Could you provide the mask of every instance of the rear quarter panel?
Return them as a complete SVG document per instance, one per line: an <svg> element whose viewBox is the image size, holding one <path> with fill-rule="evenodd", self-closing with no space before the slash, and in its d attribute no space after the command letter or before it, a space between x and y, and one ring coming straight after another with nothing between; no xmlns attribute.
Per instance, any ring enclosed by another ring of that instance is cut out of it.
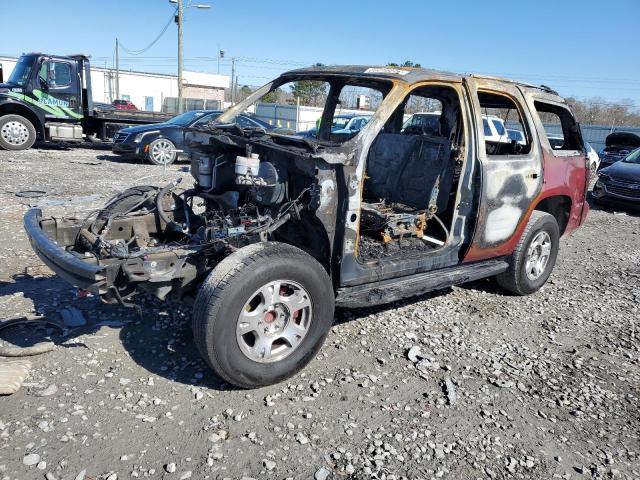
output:
<svg viewBox="0 0 640 480"><path fill-rule="evenodd" d="M477 261L511 254L515 248L529 220L532 211L545 199L556 196L561 196L569 198L571 203L567 224L562 234L569 234L584 223L589 209L588 204L585 199L589 173L586 167L586 153L582 151L554 151L551 147L547 138L544 127L536 111L534 103L536 99L549 103L554 103L567 108L561 98L554 95L533 96L527 89L522 89L529 115L528 120L532 123L533 143L533 150L541 159L542 185L537 194L532 196L511 237L507 240L495 246L487 245L484 249L482 245L476 238L464 258L464 262ZM483 176L495 174L483 164ZM482 219L482 204L478 216L478 221L490 221L488 217Z"/></svg>

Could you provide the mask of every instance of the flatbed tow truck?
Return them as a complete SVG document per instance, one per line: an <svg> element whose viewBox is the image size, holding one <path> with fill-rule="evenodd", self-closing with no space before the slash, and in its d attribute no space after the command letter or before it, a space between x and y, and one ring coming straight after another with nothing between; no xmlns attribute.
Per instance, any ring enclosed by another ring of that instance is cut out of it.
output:
<svg viewBox="0 0 640 480"><path fill-rule="evenodd" d="M0 148L8 150L22 150L30 148L36 140L52 142L109 142L119 129L134 125L157 123L167 120L171 115L166 113L104 109L94 105L92 94L89 57L85 55L56 56L39 53L22 54L5 84L0 71Z"/></svg>

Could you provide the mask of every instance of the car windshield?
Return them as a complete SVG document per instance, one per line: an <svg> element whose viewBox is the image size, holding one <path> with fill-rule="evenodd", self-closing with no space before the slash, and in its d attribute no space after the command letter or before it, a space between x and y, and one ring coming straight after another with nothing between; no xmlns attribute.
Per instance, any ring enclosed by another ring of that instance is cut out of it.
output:
<svg viewBox="0 0 640 480"><path fill-rule="evenodd" d="M258 124L255 126L259 126L267 130L274 129L273 125L270 124L262 120L255 116L251 115L247 115L247 118L251 120L254 124Z"/></svg>
<svg viewBox="0 0 640 480"><path fill-rule="evenodd" d="M332 124L332 129L344 129L347 125L348 124L352 117L334 117Z"/></svg>
<svg viewBox="0 0 640 480"><path fill-rule="evenodd" d="M371 117L381 105L385 95L391 90L392 82L368 78L354 78L345 83L343 76L318 71L317 73L280 78L252 92L242 101L222 114L211 128L229 128L222 126L237 123L238 115L250 115L252 119L258 118L276 129L271 136L282 136L284 131L292 135L303 132L302 137L322 142L343 143L359 133L360 129L352 129L348 135L335 131L345 129L353 118L366 116ZM243 129L242 135L253 135L252 129ZM323 125L323 119L331 119L330 123Z"/></svg>
<svg viewBox="0 0 640 480"><path fill-rule="evenodd" d="M30 57L23 57L18 60L11 74L8 79L8 83L15 84L20 86L24 86L29 78L34 59Z"/></svg>
<svg viewBox="0 0 640 480"><path fill-rule="evenodd" d="M166 123L174 125L186 126L190 124L194 121L207 114L209 112L199 111L190 111L177 116L170 119Z"/></svg>
<svg viewBox="0 0 640 480"><path fill-rule="evenodd" d="M625 163L638 164L640 165L640 149L639 147L621 161Z"/></svg>

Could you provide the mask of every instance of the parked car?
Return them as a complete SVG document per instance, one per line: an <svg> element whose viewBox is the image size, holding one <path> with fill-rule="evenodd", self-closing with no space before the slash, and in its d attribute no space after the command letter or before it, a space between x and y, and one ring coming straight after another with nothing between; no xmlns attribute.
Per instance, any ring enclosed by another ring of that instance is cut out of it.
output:
<svg viewBox="0 0 640 480"><path fill-rule="evenodd" d="M441 111L436 111L434 112L418 112L411 115L403 125L403 133L411 133L433 135L440 135L441 129L440 123Z"/></svg>
<svg viewBox="0 0 640 480"><path fill-rule="evenodd" d="M514 141L522 145L526 145L526 139L523 132L519 130L511 129L507 129L507 133L509 140Z"/></svg>
<svg viewBox="0 0 640 480"><path fill-rule="evenodd" d="M316 357L333 323L335 305L349 308L385 304L455 284L492 276L506 290L522 296L540 290L551 274L560 248L560 237L582 226L589 209L585 199L588 178L580 130L564 100L549 88L476 76L400 67L330 66L287 71L260 91L266 95L289 84L321 80L328 85L323 117L332 118L344 88L365 88L386 93L372 120L359 133L338 138L322 127L316 139L239 128L234 123L262 99L250 96L202 127L186 129L184 146L191 154L191 173L196 183L189 189L177 190L177 180L162 186L136 186L120 193L92 218L43 218L40 209L28 209L23 222L32 246L44 263L71 284L100 296L106 302L130 306L139 290L176 302L195 295L192 323L196 348L220 377L230 384L248 388L277 383L292 376ZM402 131L408 96L443 104L439 136ZM483 111L490 108L514 115L531 136L526 145L496 142L483 134ZM565 139L565 154L554 156L544 134L539 137L535 126L547 114L556 113L571 136ZM91 189L78 176L78 189ZM531 112L521 119L519 112Z"/></svg>
<svg viewBox="0 0 640 480"><path fill-rule="evenodd" d="M122 99L117 99L112 102L112 103L116 110L128 110L137 111L138 109L131 101Z"/></svg>
<svg viewBox="0 0 640 480"><path fill-rule="evenodd" d="M348 135L352 135L358 132L367 124L371 117L371 115L358 115L350 116L344 115L346 116L336 116L332 125L332 134L342 135L340 134Z"/></svg>
<svg viewBox="0 0 640 480"><path fill-rule="evenodd" d="M331 127L331 133L335 135L344 136L352 136L358 133L368 122L372 115L340 114L333 116L333 121ZM313 138L317 137L318 131L316 127L308 130L295 133L296 136L308 138Z"/></svg>
<svg viewBox="0 0 640 480"><path fill-rule="evenodd" d="M600 163L600 168L604 168L624 158L635 149L640 147L640 136L634 133L628 132L615 132L608 135L605 140L605 146L600 155L601 165Z"/></svg>
<svg viewBox="0 0 640 480"><path fill-rule="evenodd" d="M183 151L184 127L197 127L213 120L221 114L221 110L196 110L181 114L163 123L130 127L119 130L114 137L112 147L114 153L131 156L147 160L154 165L169 165L175 161L186 157ZM255 128L271 130L272 126L250 115L241 115L235 120L241 128Z"/></svg>
<svg viewBox="0 0 640 480"><path fill-rule="evenodd" d="M564 142L564 136L562 135L547 134L547 137L549 142L551 146L554 150L559 150L563 148Z"/></svg>
<svg viewBox="0 0 640 480"><path fill-rule="evenodd" d="M501 118L491 115L483 115L483 128L486 141L501 143L508 143L511 141L507 133L504 122Z"/></svg>
<svg viewBox="0 0 640 480"><path fill-rule="evenodd" d="M610 165L599 170L598 174L598 178L593 190L594 200L600 204L615 204L634 207L640 207L640 148L637 148L624 158Z"/></svg>
<svg viewBox="0 0 640 480"><path fill-rule="evenodd" d="M589 142L585 142L585 146L588 159L588 164L591 172L595 174L599 168L600 164L600 158L598 154Z"/></svg>
<svg viewBox="0 0 640 480"><path fill-rule="evenodd" d="M94 110L99 111L105 112L106 111L112 111L116 109L116 107L112 104L103 103L99 102L93 102L93 104Z"/></svg>

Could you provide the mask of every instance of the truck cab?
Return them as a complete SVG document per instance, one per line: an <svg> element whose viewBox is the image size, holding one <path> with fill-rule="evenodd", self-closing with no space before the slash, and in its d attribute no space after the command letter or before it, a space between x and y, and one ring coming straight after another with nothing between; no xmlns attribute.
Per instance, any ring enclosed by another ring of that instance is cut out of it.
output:
<svg viewBox="0 0 640 480"><path fill-rule="evenodd" d="M129 305L141 289L162 299L194 296L193 325L195 342L204 359L225 381L245 388L275 383L293 375L314 357L331 326L335 304L347 308L383 304L479 278L494 277L503 288L520 296L534 293L548 281L558 255L560 237L581 226L589 209L585 201L588 171L580 129L564 100L550 89L501 79L410 68L335 66L295 70L281 75L211 122L186 130L185 141L196 186L182 191L177 181L163 186L136 186L115 197L94 218L44 218L37 208L26 212L25 227L35 251L52 269L75 286L97 293L107 302ZM301 81L310 93L304 102L323 106L317 136L310 138L236 125L235 119L273 92L294 91ZM335 135L331 128L334 118L362 94L371 99L372 117L362 129L349 135ZM483 122L487 114L519 126L525 140L507 142L484 133ZM437 116L434 129L406 129L404 118L427 109ZM562 149L552 149L541 118L556 117L565 138Z"/></svg>

